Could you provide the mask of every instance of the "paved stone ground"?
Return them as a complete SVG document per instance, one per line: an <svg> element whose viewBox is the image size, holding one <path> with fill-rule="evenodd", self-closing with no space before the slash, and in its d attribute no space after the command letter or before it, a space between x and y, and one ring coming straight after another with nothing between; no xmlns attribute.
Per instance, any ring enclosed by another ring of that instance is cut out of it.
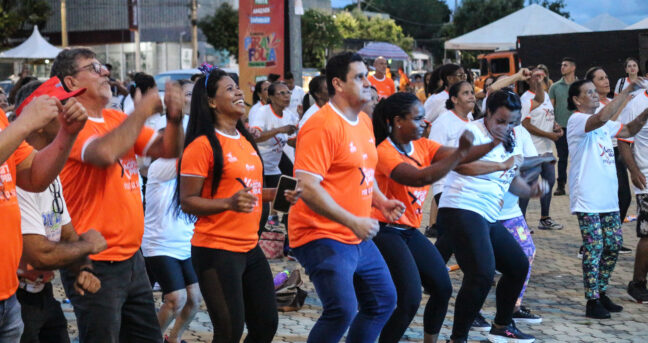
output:
<svg viewBox="0 0 648 343"><path fill-rule="evenodd" d="M614 314L610 320L592 320L584 316L585 301L583 291L580 261L576 256L581 240L576 217L569 213L568 196L554 197L551 213L554 219L566 226L562 231L544 231L536 230L533 236L537 249L532 278L527 289L525 304L544 319L541 325L518 325L522 330L535 335L538 342L648 342L648 306L629 301L625 288L632 275L634 253L621 256L612 278L608 295L626 308L622 313ZM276 342L305 342L309 331L321 312L321 305L311 284L305 275L305 289L309 294L304 307L298 312L280 313L279 328L275 337ZM212 325L203 306L183 338L188 342L211 342ZM451 273L454 290L440 339L449 339L453 316L455 296L460 284L462 275L460 271ZM404 336L403 341L422 341L423 305ZM633 223L624 224L625 246L635 248L637 240ZM531 226L536 226L539 218L539 202L535 199L529 204L528 221ZM286 269L301 268L296 262L275 260L270 262L274 273ZM70 334L76 342L76 323L71 305L64 305L65 314L68 318ZM484 314L490 321L494 315L495 298L493 287L484 306ZM486 336L472 331L470 337L471 342L486 341ZM56 294L59 299L63 298L63 290L57 280ZM160 302L160 293L155 293L156 301ZM634 202L629 214L635 214ZM428 300L424 295L423 304Z"/></svg>

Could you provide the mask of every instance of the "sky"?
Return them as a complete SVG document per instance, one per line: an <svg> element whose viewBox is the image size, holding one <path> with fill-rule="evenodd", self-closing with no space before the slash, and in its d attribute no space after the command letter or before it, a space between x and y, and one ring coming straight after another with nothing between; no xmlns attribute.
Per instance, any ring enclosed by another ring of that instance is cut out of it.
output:
<svg viewBox="0 0 648 343"><path fill-rule="evenodd" d="M633 24L647 17L648 17L648 0L566 0L566 8L573 20L577 23L582 25L591 19L601 14L607 13L619 19L628 25ZM356 3L357 0L332 0L332 7L343 7L352 3ZM454 8L454 0L445 0L451 10ZM529 1L525 0L525 5ZM457 1L461 4L461 0Z"/></svg>

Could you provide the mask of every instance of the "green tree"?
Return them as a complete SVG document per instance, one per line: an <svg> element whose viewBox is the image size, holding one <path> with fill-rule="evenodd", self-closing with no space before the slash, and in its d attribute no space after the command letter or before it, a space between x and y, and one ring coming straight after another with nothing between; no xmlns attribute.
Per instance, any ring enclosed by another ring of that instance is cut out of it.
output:
<svg viewBox="0 0 648 343"><path fill-rule="evenodd" d="M453 22L443 27L444 36L449 37L455 37L471 31L486 25L516 11L523 8L524 0L463 0L460 6L455 10Z"/></svg>
<svg viewBox="0 0 648 343"><path fill-rule="evenodd" d="M538 4L564 17L568 19L570 18L570 13L565 10L566 5L564 0L541 0L543 1L537 0L529 0L529 4Z"/></svg>
<svg viewBox="0 0 648 343"><path fill-rule="evenodd" d="M345 11L336 14L335 19L335 23L340 33L344 39L359 39L375 41L381 41L391 43L399 46L409 54L413 49L414 39L404 33L402 28L392 19L377 17L370 18L360 11L356 9L351 12Z"/></svg>
<svg viewBox="0 0 648 343"><path fill-rule="evenodd" d="M238 15L238 11L234 10L229 4L225 2L218 7L214 15L205 17L198 22L198 26L206 37L208 43L212 45L217 50L226 50L238 61L238 47L239 40Z"/></svg>
<svg viewBox="0 0 648 343"><path fill-rule="evenodd" d="M0 0L0 46L4 47L8 46L8 42L9 38L24 37L28 36L31 32L27 29L34 25L38 25L42 29L45 25L52 12L50 7L46 0Z"/></svg>
<svg viewBox="0 0 648 343"><path fill-rule="evenodd" d="M327 51L341 45L342 41L342 36L338 30L332 16L319 11L310 9L305 12L301 19L302 45L302 57L304 67L316 68L320 69L324 67L326 63Z"/></svg>

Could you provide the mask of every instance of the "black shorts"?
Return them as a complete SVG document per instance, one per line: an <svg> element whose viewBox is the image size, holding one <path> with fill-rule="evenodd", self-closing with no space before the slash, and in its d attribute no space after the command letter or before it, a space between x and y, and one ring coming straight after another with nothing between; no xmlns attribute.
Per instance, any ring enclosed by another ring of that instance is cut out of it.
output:
<svg viewBox="0 0 648 343"><path fill-rule="evenodd" d="M637 194L636 197L637 211L636 232L638 238L648 237L648 194Z"/></svg>
<svg viewBox="0 0 648 343"><path fill-rule="evenodd" d="M160 255L162 256L157 256L145 257L146 262L153 275L154 280L159 283L163 293L163 295L185 288L190 285L198 282L197 276L193 268L191 258L180 260L172 257Z"/></svg>

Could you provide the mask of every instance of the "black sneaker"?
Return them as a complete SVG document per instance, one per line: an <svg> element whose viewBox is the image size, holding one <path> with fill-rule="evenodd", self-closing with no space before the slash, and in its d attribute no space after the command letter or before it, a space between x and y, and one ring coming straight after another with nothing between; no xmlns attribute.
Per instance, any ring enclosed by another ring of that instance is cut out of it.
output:
<svg viewBox="0 0 648 343"><path fill-rule="evenodd" d="M601 302L600 299L592 299L588 301L586 307L586 317L597 319L608 319L611 317L609 312Z"/></svg>
<svg viewBox="0 0 648 343"><path fill-rule="evenodd" d="M483 331L487 331L491 330L491 326L481 313L480 311L476 316L472 324L471 329L471 330L483 332Z"/></svg>
<svg viewBox="0 0 648 343"><path fill-rule="evenodd" d="M521 323L538 324L542 322L542 317L539 316L532 313L531 312L527 307L521 306L519 310L513 313L513 320L517 323Z"/></svg>
<svg viewBox="0 0 648 343"><path fill-rule="evenodd" d="M506 327L496 328L494 325L491 329L488 335L488 341L496 343L530 343L535 341L535 337L524 333L517 329L513 322Z"/></svg>
<svg viewBox="0 0 648 343"><path fill-rule="evenodd" d="M600 301L603 306L610 312L620 312L623 310L623 306L618 305L613 302L612 301L604 292L600 292Z"/></svg>
<svg viewBox="0 0 648 343"><path fill-rule="evenodd" d="M648 303L648 293L647 284L646 280L642 281L633 281L629 282L627 289L628 294L632 297L634 301L641 304Z"/></svg>
<svg viewBox="0 0 648 343"><path fill-rule="evenodd" d="M628 254L632 252L632 249L628 248L624 246L622 246L619 250L619 254Z"/></svg>
<svg viewBox="0 0 648 343"><path fill-rule="evenodd" d="M558 187L560 188L557 188L553 195L556 196L561 196L566 194L564 187L562 188Z"/></svg>
<svg viewBox="0 0 648 343"><path fill-rule="evenodd" d="M577 255L578 258L581 259L583 258L584 251L584 247L585 246L581 245L579 251Z"/></svg>
<svg viewBox="0 0 648 343"><path fill-rule="evenodd" d="M438 236L438 231L434 225L430 226L426 226L424 233L425 236L431 238L437 238Z"/></svg>
<svg viewBox="0 0 648 343"><path fill-rule="evenodd" d="M562 230L564 226L554 221L551 217L546 217L548 218L540 219L538 227L538 229L543 230Z"/></svg>

